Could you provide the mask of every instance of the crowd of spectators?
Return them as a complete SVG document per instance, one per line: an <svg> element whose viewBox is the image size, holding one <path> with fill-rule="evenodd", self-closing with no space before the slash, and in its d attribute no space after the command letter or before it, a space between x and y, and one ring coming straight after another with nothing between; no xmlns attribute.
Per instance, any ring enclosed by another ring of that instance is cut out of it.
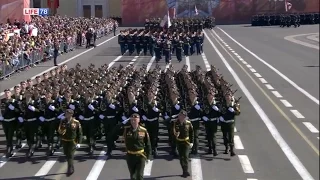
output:
<svg viewBox="0 0 320 180"><path fill-rule="evenodd" d="M61 53L64 53L74 49L77 45L77 37L84 36L85 32L90 28L95 29L98 33L98 37L108 34L112 31L114 22L117 26L117 23L114 19L108 18L103 19L101 18L66 17L58 16L49 16L47 17L35 16L30 23L16 21L12 23L0 24L0 31L1 35L0 40L0 78L3 78L17 72L28 69L43 61L48 60L51 56L51 52L55 43L61 43ZM86 38L80 38L83 40Z"/></svg>

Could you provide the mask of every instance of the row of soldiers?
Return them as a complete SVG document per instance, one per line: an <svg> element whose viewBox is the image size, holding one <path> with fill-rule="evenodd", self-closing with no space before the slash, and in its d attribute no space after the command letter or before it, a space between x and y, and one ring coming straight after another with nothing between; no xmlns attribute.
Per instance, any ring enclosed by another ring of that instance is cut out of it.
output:
<svg viewBox="0 0 320 180"><path fill-rule="evenodd" d="M171 19L171 25L169 29L175 29L180 32L179 33L183 32L196 31L200 31L204 29L211 29L215 27L215 18L213 17L206 17L204 18L177 18ZM164 28L168 28L167 23L161 24L163 20L160 18L155 18L151 19L146 19L145 22L144 26L146 30L151 30L158 31L163 29Z"/></svg>
<svg viewBox="0 0 320 180"><path fill-rule="evenodd" d="M177 141L187 141L182 139L183 134L179 134L174 128L177 115L181 110L185 110L194 128L194 136L193 145L192 153L197 155L199 146L198 139L200 122L204 120L209 150L208 152L216 156L216 140L217 126L221 124L226 153L235 154L233 147L233 133L235 116L240 114L239 100L235 100L229 84L220 76L213 65L211 71L203 72L199 66L194 72L188 72L186 65L180 72L175 72L172 66L165 72L157 66L153 71L147 72L145 65L140 69L134 69L132 65L109 68L107 64L95 70L94 65L84 69L78 64L74 69L67 70L58 68L50 72L50 77L47 73L41 77L37 77L35 86L30 82L15 88L14 96L9 90L5 90L5 98L1 100L1 119L7 142L7 157L12 156L13 141L14 133L20 131L25 132L29 150L26 155L31 158L36 147L39 147L45 136L49 156L60 146L60 139L53 141L61 119L65 119L65 109L73 109L74 117L80 121L88 148L88 153L92 154L96 146L96 140L95 136L97 132L105 135L108 148L107 154L111 157L111 153L115 146L114 142L121 133L123 126L127 124L129 117L134 113L138 113L143 118L143 123L150 135L152 154L157 156L157 149L159 125L159 119L163 119L168 128L170 145L172 149L171 154L176 156ZM17 148L21 141L17 141ZM102 123L104 129L100 129Z"/></svg>
<svg viewBox="0 0 320 180"><path fill-rule="evenodd" d="M178 61L181 62L183 55L187 57L194 54L200 55L203 51L204 35L202 31L190 31L186 33L179 33L178 29L167 30L153 31L142 29L129 29L120 31L120 35L118 37L118 42L120 46L120 50L122 55L128 51L131 56L135 51L139 55L141 54L155 56L156 62L159 62L164 55L165 63L169 64L172 58L172 54L176 55Z"/></svg>
<svg viewBox="0 0 320 180"><path fill-rule="evenodd" d="M319 24L320 23L319 18L319 13L293 13L289 14L266 14L256 15L252 16L251 22L252 26L273 26L288 27L292 26L297 27L301 25L315 24Z"/></svg>

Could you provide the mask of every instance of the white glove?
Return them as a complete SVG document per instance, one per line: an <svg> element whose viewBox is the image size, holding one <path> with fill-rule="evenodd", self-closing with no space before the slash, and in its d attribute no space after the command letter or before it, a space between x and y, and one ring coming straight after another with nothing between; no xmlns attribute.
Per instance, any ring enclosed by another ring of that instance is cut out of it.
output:
<svg viewBox="0 0 320 180"><path fill-rule="evenodd" d="M197 103L194 107L198 110L200 110L200 107Z"/></svg>
<svg viewBox="0 0 320 180"><path fill-rule="evenodd" d="M93 105L91 103L90 105L89 103L88 108L93 111L95 109Z"/></svg>
<svg viewBox="0 0 320 180"><path fill-rule="evenodd" d="M216 111L219 111L219 108L215 105L211 107Z"/></svg>
<svg viewBox="0 0 320 180"><path fill-rule="evenodd" d="M153 109L153 111L158 112L160 110L155 106L151 109Z"/></svg>
<svg viewBox="0 0 320 180"><path fill-rule="evenodd" d="M125 121L129 119L125 116L123 116L121 117L123 121Z"/></svg>
<svg viewBox="0 0 320 180"><path fill-rule="evenodd" d="M84 119L84 116L80 115L79 114L79 119L82 120Z"/></svg>
<svg viewBox="0 0 320 180"><path fill-rule="evenodd" d="M35 111L35 107L30 105L28 107L29 110L34 111Z"/></svg>
<svg viewBox="0 0 320 180"><path fill-rule="evenodd" d="M60 120L66 119L65 118L65 116L63 114L60 118Z"/></svg>
<svg viewBox="0 0 320 180"><path fill-rule="evenodd" d="M16 108L11 104L8 106L10 110L14 110Z"/></svg>
<svg viewBox="0 0 320 180"><path fill-rule="evenodd" d="M75 105L71 104L69 106L70 109L75 110Z"/></svg>
<svg viewBox="0 0 320 180"><path fill-rule="evenodd" d="M231 112L234 112L234 108L230 107L227 109Z"/></svg>
<svg viewBox="0 0 320 180"><path fill-rule="evenodd" d="M115 109L115 105L111 104L108 106L112 109Z"/></svg>
<svg viewBox="0 0 320 180"><path fill-rule="evenodd" d="M201 118L205 121L206 121L210 120L205 116L204 116Z"/></svg>
<svg viewBox="0 0 320 180"><path fill-rule="evenodd" d="M142 117L143 120L147 120L147 118L144 114Z"/></svg>
<svg viewBox="0 0 320 180"><path fill-rule="evenodd" d="M101 119L104 119L105 117L105 116L101 114L102 115L99 115L100 120Z"/></svg>
<svg viewBox="0 0 320 180"><path fill-rule="evenodd" d="M125 120L121 123L125 125L129 120L129 119Z"/></svg>
<svg viewBox="0 0 320 180"><path fill-rule="evenodd" d="M55 110L55 107L52 105L50 105L49 108L52 112L53 111Z"/></svg>
<svg viewBox="0 0 320 180"><path fill-rule="evenodd" d="M62 116L64 116L64 113L61 114L56 118L61 119Z"/></svg>
<svg viewBox="0 0 320 180"><path fill-rule="evenodd" d="M169 119L170 117L167 115L164 116L165 119Z"/></svg>
<svg viewBox="0 0 320 180"><path fill-rule="evenodd" d="M222 116L221 116L220 115L219 121L222 121L223 123L224 119Z"/></svg>
<svg viewBox="0 0 320 180"><path fill-rule="evenodd" d="M45 118L41 116L40 115L39 120L42 122L46 121L45 120Z"/></svg>
<svg viewBox="0 0 320 180"><path fill-rule="evenodd" d="M23 122L23 118L22 117L18 117L18 120L21 124Z"/></svg>
<svg viewBox="0 0 320 180"><path fill-rule="evenodd" d="M174 107L175 107L177 111L178 109L179 111L180 107L177 103Z"/></svg>
<svg viewBox="0 0 320 180"><path fill-rule="evenodd" d="M148 158L145 163L148 164L150 161Z"/></svg>
<svg viewBox="0 0 320 180"><path fill-rule="evenodd" d="M4 120L3 116L0 116L0 121L3 121Z"/></svg>
<svg viewBox="0 0 320 180"><path fill-rule="evenodd" d="M190 146L191 149L193 147L193 143L190 143L189 147Z"/></svg>
<svg viewBox="0 0 320 180"><path fill-rule="evenodd" d="M80 144L77 144L76 147L76 149L79 149L80 148Z"/></svg>
<svg viewBox="0 0 320 180"><path fill-rule="evenodd" d="M132 109L133 111L138 112L139 111L137 107L135 105Z"/></svg>

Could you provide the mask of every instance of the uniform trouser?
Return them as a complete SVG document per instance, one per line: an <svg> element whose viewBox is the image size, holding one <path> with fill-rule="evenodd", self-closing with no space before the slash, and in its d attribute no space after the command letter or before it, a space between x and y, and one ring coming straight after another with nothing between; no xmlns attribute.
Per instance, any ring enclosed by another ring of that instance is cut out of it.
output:
<svg viewBox="0 0 320 180"><path fill-rule="evenodd" d="M157 148L158 139L159 127L159 121L155 120L156 121L145 121L145 125L147 130L149 134L151 145L152 149L155 150L153 149Z"/></svg>
<svg viewBox="0 0 320 180"><path fill-rule="evenodd" d="M171 121L169 120L171 119L167 120L166 119L165 124L168 130L169 142L170 147L171 145L171 150L174 151L176 151L176 143L175 136L173 134L173 128L172 130L173 122Z"/></svg>
<svg viewBox="0 0 320 180"><path fill-rule="evenodd" d="M127 158L126 159L128 167L130 174L130 179L133 180L143 180L144 169L146 160L143 156L139 155L127 154Z"/></svg>
<svg viewBox="0 0 320 180"><path fill-rule="evenodd" d="M35 143L35 136L38 130L38 121L34 120L36 121L31 121L27 122L29 121L24 122L24 126L26 135L27 143L30 149Z"/></svg>
<svg viewBox="0 0 320 180"><path fill-rule="evenodd" d="M164 50L163 52L164 52L165 60L166 64L167 62L168 64L171 59L171 54L170 50Z"/></svg>
<svg viewBox="0 0 320 180"><path fill-rule="evenodd" d="M76 150L75 143L74 141L63 141L61 142L63 149L64 155L66 156L66 160L68 164L68 167L73 166L73 163L75 151Z"/></svg>
<svg viewBox="0 0 320 180"><path fill-rule="evenodd" d="M150 55L153 56L154 56L154 50L155 52L154 47L152 43L149 47Z"/></svg>
<svg viewBox="0 0 320 180"><path fill-rule="evenodd" d="M95 144L95 138L94 138L96 127L95 128L96 124L95 119L91 120L82 120L81 123L83 130L83 134L86 136L87 142L88 145L91 146Z"/></svg>
<svg viewBox="0 0 320 180"><path fill-rule="evenodd" d="M208 139L207 138L209 149L215 149L216 145L216 138L218 123L217 121L207 121L205 125L207 137Z"/></svg>
<svg viewBox="0 0 320 180"><path fill-rule="evenodd" d="M125 44L121 43L120 46L121 55L123 55L125 53L126 49L125 48Z"/></svg>
<svg viewBox="0 0 320 180"><path fill-rule="evenodd" d="M226 123L222 122L221 124L221 128L223 135L223 139L225 147L226 146L231 145L229 146L234 146L234 128L235 124L233 123Z"/></svg>
<svg viewBox="0 0 320 180"><path fill-rule="evenodd" d="M201 43L196 43L196 48L197 54L201 54Z"/></svg>
<svg viewBox="0 0 320 180"><path fill-rule="evenodd" d="M144 55L147 55L148 49L148 44L143 44L143 49Z"/></svg>
<svg viewBox="0 0 320 180"><path fill-rule="evenodd" d="M114 148L114 142L118 137L119 134L124 134L120 132L122 132L121 126L122 128L122 126L118 124L119 125L114 126L111 130L111 133L109 137L108 135L107 141L108 153L111 153Z"/></svg>
<svg viewBox="0 0 320 180"><path fill-rule="evenodd" d="M92 38L87 38L86 41L86 48L90 47L91 39Z"/></svg>
<svg viewBox="0 0 320 180"><path fill-rule="evenodd" d="M16 138L21 141L22 140L26 138L24 127L23 123L17 122L16 125L15 129L16 133Z"/></svg>
<svg viewBox="0 0 320 180"><path fill-rule="evenodd" d="M184 54L185 56L189 56L189 46L190 48L189 44L184 44L183 46L184 50Z"/></svg>
<svg viewBox="0 0 320 180"><path fill-rule="evenodd" d="M176 143L178 152L179 154L180 165L181 165L183 172L187 172L188 171L189 159L189 154L190 148L189 144L185 143L187 142L182 142L178 141Z"/></svg>
<svg viewBox="0 0 320 180"><path fill-rule="evenodd" d="M161 50L159 49L155 49L155 50L156 61L160 61L158 60L162 59L161 52Z"/></svg>
<svg viewBox="0 0 320 180"><path fill-rule="evenodd" d="M7 147L12 147L13 145L13 138L15 129L17 122L15 121L6 122L8 121L2 121L2 124L6 139Z"/></svg>
<svg viewBox="0 0 320 180"><path fill-rule="evenodd" d="M129 55L131 55L134 51L134 44L132 43L128 43Z"/></svg>
<svg viewBox="0 0 320 180"><path fill-rule="evenodd" d="M194 140L192 150L193 151L197 152L199 144L199 135L200 121L191 121L193 128L194 136Z"/></svg>
<svg viewBox="0 0 320 180"><path fill-rule="evenodd" d="M49 145L52 145L54 142L54 135L56 127L56 123L55 120L51 120L53 121L47 121L43 122L43 133L46 137L48 146Z"/></svg>
<svg viewBox="0 0 320 180"><path fill-rule="evenodd" d="M53 57L54 61L54 65L57 65L57 63L58 51L54 51Z"/></svg>
<svg viewBox="0 0 320 180"><path fill-rule="evenodd" d="M137 43L136 46L136 51L138 55L139 55L141 51L141 47L142 47L140 43Z"/></svg>
<svg viewBox="0 0 320 180"><path fill-rule="evenodd" d="M176 49L176 56L178 61L182 61L182 49L183 48L179 47L177 48Z"/></svg>
<svg viewBox="0 0 320 180"><path fill-rule="evenodd" d="M195 51L195 43L191 43L190 46L190 55L193 55Z"/></svg>
<svg viewBox="0 0 320 180"><path fill-rule="evenodd" d="M117 123L117 122L116 118L108 118L106 117L103 121L104 128L105 134L106 143L108 144L109 137L110 138L112 138L112 143L114 138L112 137L113 135L113 130L115 127Z"/></svg>

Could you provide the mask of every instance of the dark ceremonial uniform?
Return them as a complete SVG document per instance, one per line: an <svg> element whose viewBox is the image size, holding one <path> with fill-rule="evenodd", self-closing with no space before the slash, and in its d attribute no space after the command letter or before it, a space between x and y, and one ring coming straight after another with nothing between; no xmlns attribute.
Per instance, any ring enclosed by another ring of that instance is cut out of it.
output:
<svg viewBox="0 0 320 180"><path fill-rule="evenodd" d="M126 36L122 34L122 31L120 35L118 35L118 42L120 46L120 51L122 56L126 51L126 45L125 47L126 41Z"/></svg>
<svg viewBox="0 0 320 180"><path fill-rule="evenodd" d="M62 143L64 155L66 156L66 158L68 165L68 174L73 174L74 170L73 159L74 161L74 156L77 144L81 144L82 138L82 130L81 125L79 121L73 118L69 121L66 119L61 120L58 131L61 136Z"/></svg>
<svg viewBox="0 0 320 180"><path fill-rule="evenodd" d="M180 40L177 40L176 51L176 56L178 61L181 62L182 60L183 45L184 42Z"/></svg>
<svg viewBox="0 0 320 180"><path fill-rule="evenodd" d="M127 155L126 159L128 167L130 174L130 179L135 180L143 180L143 176L144 172L145 162L149 159L151 147L150 142L149 135L146 129L139 125L137 129L133 129L132 126L127 126L126 128L125 126L123 137L124 137L125 145L127 151Z"/></svg>
<svg viewBox="0 0 320 180"><path fill-rule="evenodd" d="M8 99L4 98L5 99L1 99L1 109L0 122L2 122L2 126L5 134L6 140L7 149L6 153L6 157L11 157L13 154L13 140L14 132L16 128L17 123L16 112L18 109L18 104L16 100L12 98Z"/></svg>
<svg viewBox="0 0 320 180"><path fill-rule="evenodd" d="M189 120L192 124L193 127L194 141L189 141L194 144L192 148L191 154L198 154L199 138L199 131L201 118L202 112L200 105L196 100L195 102L191 103L191 105L190 110L188 114Z"/></svg>

